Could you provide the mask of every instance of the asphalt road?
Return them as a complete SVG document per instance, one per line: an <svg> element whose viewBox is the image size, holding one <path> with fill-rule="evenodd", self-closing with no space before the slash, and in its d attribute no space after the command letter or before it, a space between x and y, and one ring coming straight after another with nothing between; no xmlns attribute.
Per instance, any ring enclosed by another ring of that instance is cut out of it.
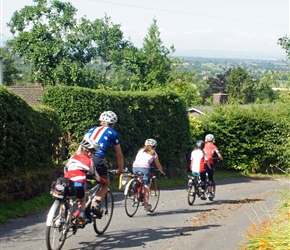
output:
<svg viewBox="0 0 290 250"><path fill-rule="evenodd" d="M161 190L161 196L157 210L153 213L146 213L141 206L137 213L132 219L125 214L123 193L114 192L115 200L115 206L113 218L107 231L102 237L95 234L92 225L87 225L84 229L78 230L77 234L66 240L63 250L91 249L142 249L181 250L188 249L211 250L231 250L240 249L246 241L246 229L251 231L251 223L258 224L268 216L273 214L277 206L279 199L278 190L285 189L290 187L289 181L281 179L251 179L242 177L217 181L217 190L216 197L213 202L197 199L192 207L188 205L187 200L186 186L169 190ZM7 223L0 225L0 250L12 249L25 250L45 249L45 223L47 211L12 220Z"/></svg>

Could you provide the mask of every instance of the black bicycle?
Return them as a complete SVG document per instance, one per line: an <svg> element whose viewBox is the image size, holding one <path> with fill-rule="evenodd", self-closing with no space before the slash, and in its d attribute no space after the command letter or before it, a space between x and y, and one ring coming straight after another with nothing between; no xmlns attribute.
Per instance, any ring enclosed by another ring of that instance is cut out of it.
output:
<svg viewBox="0 0 290 250"><path fill-rule="evenodd" d="M91 219L85 221L73 216L74 212L78 209L77 201L76 197L70 195L70 180L63 177L60 177L52 186L51 194L54 199L54 201L47 216L46 225L46 245L48 250L60 250L63 246L66 239L76 234L78 229L83 228L89 223L93 222L93 227L95 232L100 235L106 231L112 219L114 206L114 198L112 193L109 189L103 199L102 199L100 211L95 211L91 208L91 204L95 196L96 196L102 185L91 179L87 179L87 184L92 186L86 190L86 207L85 214L90 216ZM109 170L109 174L115 174L117 170Z"/></svg>
<svg viewBox="0 0 290 250"><path fill-rule="evenodd" d="M131 179L126 185L124 193L125 199L125 209L126 213L129 217L133 217L136 213L141 202L142 206L144 202L144 191L143 174L140 172L135 174L131 173L128 173ZM156 175L155 176L153 170L151 170L150 189L149 200L151 207L149 210L152 214L155 210L158 204L160 196L160 187L159 182Z"/></svg>
<svg viewBox="0 0 290 250"><path fill-rule="evenodd" d="M188 203L189 205L193 205L194 202L196 197L201 197L201 195L205 192L202 190L201 183L201 179L199 175L193 174L195 175L188 175L188 182L187 193L188 193L187 197ZM206 175L205 193L209 200L212 201L214 199L216 191L216 185L215 181L213 181L212 188L212 192L209 192L208 187L209 189L209 184L208 175Z"/></svg>

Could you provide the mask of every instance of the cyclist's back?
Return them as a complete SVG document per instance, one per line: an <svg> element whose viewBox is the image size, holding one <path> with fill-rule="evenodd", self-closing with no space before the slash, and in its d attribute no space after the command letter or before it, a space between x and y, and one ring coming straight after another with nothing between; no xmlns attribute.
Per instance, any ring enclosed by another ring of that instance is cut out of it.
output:
<svg viewBox="0 0 290 250"><path fill-rule="evenodd" d="M211 167L210 169L208 168L206 168L209 180L209 191L211 196L213 182L213 178L215 166L214 165L213 155L215 154L220 158L218 159L223 160L223 157L220 152L218 148L214 143L214 136L211 134L207 134L205 137L205 144L204 151L206 154L208 158L209 163Z"/></svg>

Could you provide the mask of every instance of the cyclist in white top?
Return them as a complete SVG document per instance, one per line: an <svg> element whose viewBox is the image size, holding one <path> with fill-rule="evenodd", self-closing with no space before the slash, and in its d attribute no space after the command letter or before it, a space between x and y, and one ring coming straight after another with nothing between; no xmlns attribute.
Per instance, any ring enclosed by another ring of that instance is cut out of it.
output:
<svg viewBox="0 0 290 250"><path fill-rule="evenodd" d="M134 162L133 163L133 173L141 172L143 174L144 192L145 195L144 200L144 208L147 213L150 209L152 205L148 204L149 200L150 186L149 188L150 182L150 178L151 178L150 174L151 170L150 164L154 161L154 162L160 173L164 175L165 174L163 170L162 165L160 164L158 156L155 150L157 144L156 140L152 139L147 139L144 146L138 152Z"/></svg>

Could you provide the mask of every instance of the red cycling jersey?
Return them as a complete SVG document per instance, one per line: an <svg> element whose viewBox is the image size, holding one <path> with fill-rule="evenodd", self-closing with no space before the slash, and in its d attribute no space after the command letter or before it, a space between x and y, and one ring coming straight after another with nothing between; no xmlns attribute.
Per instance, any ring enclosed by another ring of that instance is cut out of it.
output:
<svg viewBox="0 0 290 250"><path fill-rule="evenodd" d="M211 165L214 164L213 157L214 153L218 153L219 151L219 150L216 145L212 144L214 143L206 142L205 145L204 149L203 149L206 154L207 157L209 162Z"/></svg>

